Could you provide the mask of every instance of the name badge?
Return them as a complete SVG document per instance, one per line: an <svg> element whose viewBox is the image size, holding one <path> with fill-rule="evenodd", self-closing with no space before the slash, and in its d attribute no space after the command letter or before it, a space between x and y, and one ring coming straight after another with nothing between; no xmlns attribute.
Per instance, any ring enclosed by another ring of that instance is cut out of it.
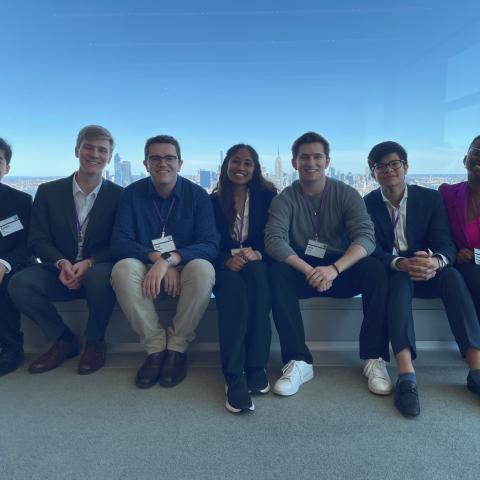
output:
<svg viewBox="0 0 480 480"><path fill-rule="evenodd" d="M154 239L152 241L152 245L155 251L157 251L161 253L166 253L171 252L176 250L176 247L172 236L168 235L160 238Z"/></svg>
<svg viewBox="0 0 480 480"><path fill-rule="evenodd" d="M480 249L475 248L474 251L475 264L478 265L480 265Z"/></svg>
<svg viewBox="0 0 480 480"><path fill-rule="evenodd" d="M308 242L305 252L305 254L319 258L324 258L327 248L327 244L322 243L312 239L311 238Z"/></svg>
<svg viewBox="0 0 480 480"><path fill-rule="evenodd" d="M240 253L242 249L240 248L234 248L232 249L231 250L231 255L234 256Z"/></svg>
<svg viewBox="0 0 480 480"><path fill-rule="evenodd" d="M6 219L0 221L0 232L3 237L5 237L18 231L24 228L20 220L18 215L14 215Z"/></svg>

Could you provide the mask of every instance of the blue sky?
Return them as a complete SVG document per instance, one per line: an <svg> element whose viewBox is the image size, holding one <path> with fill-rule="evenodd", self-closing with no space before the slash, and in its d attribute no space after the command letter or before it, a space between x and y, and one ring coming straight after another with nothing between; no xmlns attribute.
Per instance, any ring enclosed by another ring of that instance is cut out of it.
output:
<svg viewBox="0 0 480 480"><path fill-rule="evenodd" d="M278 147L287 166L291 142L305 130L317 130L332 142L332 165L343 171L364 172L367 152L377 142L393 138L403 144L409 152L412 173L462 172L461 159L470 140L480 132L480 6L478 1L282 1L82 1L2 1L0 134L14 145L11 175L67 175L76 168L73 152L76 134L83 125L98 122L111 130L117 141L117 152L132 163L134 172L140 171L145 138L165 132L178 138L183 148L184 173L194 173L200 168L217 169L221 151L240 141L253 144L267 168L271 172Z"/></svg>

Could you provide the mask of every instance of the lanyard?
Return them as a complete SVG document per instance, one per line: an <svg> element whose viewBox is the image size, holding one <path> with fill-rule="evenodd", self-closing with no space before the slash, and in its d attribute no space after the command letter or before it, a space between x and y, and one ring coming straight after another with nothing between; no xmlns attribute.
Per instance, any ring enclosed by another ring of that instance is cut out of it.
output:
<svg viewBox="0 0 480 480"><path fill-rule="evenodd" d="M244 248L242 246L242 241L244 224L245 212L247 200L248 192L247 195L245 199L245 201L241 214L239 213L238 215L240 219L238 231L236 237L237 235L237 240L240 245L240 248ZM236 224L238 225L238 220L236 220Z"/></svg>
<svg viewBox="0 0 480 480"><path fill-rule="evenodd" d="M164 237L166 224L174 207L176 201L176 197L173 197L173 198L170 204L167 215L165 219L163 218L157 205L154 199L152 199L157 215L162 223L162 237Z"/></svg>
<svg viewBox="0 0 480 480"><path fill-rule="evenodd" d="M81 239L83 239L83 234L82 234L84 227L88 221L92 211L95 201L94 201L87 214L83 221L83 222L80 223L78 213L75 207L75 215L77 228L77 232Z"/></svg>
<svg viewBox="0 0 480 480"><path fill-rule="evenodd" d="M320 231L320 227L319 214L322 208L326 192L328 187L328 183L326 181L324 188L320 196L320 200L319 205L318 214L315 213L312 207L311 203L306 194L302 192L303 199L306 207L309 213L315 240L318 240L319 235Z"/></svg>
<svg viewBox="0 0 480 480"><path fill-rule="evenodd" d="M394 231L398 223L400 214L399 209L397 209L393 208L391 216L391 220L393 227Z"/></svg>

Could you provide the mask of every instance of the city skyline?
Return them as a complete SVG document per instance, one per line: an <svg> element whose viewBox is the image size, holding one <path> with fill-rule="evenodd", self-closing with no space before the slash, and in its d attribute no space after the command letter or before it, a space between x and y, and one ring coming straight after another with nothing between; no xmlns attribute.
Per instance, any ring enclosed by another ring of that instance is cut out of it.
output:
<svg viewBox="0 0 480 480"><path fill-rule="evenodd" d="M480 44L477 33L480 25L480 8L477 1L442 2L442 9L435 0L393 0L389 2L345 0L300 0L294 4L287 0L246 0L240 4L218 0L165 2L134 0L72 3L54 0L47 2L28 0L10 3L3 13L3 63L0 135L13 145L12 175L68 175L75 168L74 147L78 130L88 124L100 124L111 130L123 160L130 162L132 172L140 172L145 139L156 134L171 134L179 140L185 162L183 172L189 175L203 169L214 171L218 163L218 153L239 142L249 143L259 152L262 165L273 172L278 151L286 166L292 141L307 130L318 131L332 143L332 166L348 171L363 171L369 149L383 140L398 140L409 153L412 172L463 172L462 159L472 138L479 134L480 102Z"/></svg>

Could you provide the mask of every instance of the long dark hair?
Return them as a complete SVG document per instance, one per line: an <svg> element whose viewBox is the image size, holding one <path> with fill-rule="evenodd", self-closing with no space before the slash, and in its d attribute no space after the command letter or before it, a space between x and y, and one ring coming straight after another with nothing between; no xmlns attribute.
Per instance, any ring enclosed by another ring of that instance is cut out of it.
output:
<svg viewBox="0 0 480 480"><path fill-rule="evenodd" d="M227 173L229 160L241 149L248 149L254 164L254 168L251 181L247 185L251 192L257 192L263 190L267 190L276 192L276 188L273 183L267 180L263 177L258 154L252 146L245 144L236 144L228 150L222 164L219 179L217 184L213 191L217 192L220 205L230 225L233 225L238 212L235 209L232 183L228 177Z"/></svg>

